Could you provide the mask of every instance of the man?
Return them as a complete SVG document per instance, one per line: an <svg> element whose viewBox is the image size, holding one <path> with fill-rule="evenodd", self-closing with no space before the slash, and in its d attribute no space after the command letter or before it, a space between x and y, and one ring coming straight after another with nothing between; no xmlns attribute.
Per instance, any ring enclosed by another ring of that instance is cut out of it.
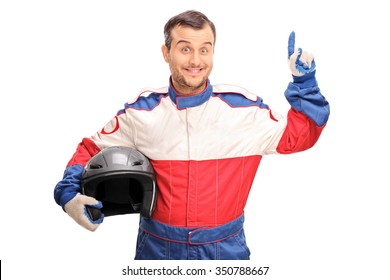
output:
<svg viewBox="0 0 390 280"><path fill-rule="evenodd" d="M211 85L208 79L213 67L213 54L216 36L215 26L205 15L196 11L187 11L170 19L164 27L165 43L162 47L162 53L171 70L170 86L157 90L146 90L133 102L125 104L125 108L93 136L82 140L67 167L63 179L55 187L55 199L74 220L89 230L95 230L104 218L92 222L85 210L86 205L102 207L96 199L80 194L80 181L85 164L94 155L104 148L117 145L135 148L149 158L155 171L159 191L156 206L151 219L141 217L135 259L249 259L250 252L246 244L243 226L245 204L259 164L263 156L269 154L288 154L306 150L315 144L326 124L329 114L329 105L320 92L315 77L315 65L312 55L300 49L294 49L294 32L290 35L288 50L289 63L293 76L293 82L289 84L285 94L291 106L286 119L274 113L259 97L239 87L222 85Z"/></svg>

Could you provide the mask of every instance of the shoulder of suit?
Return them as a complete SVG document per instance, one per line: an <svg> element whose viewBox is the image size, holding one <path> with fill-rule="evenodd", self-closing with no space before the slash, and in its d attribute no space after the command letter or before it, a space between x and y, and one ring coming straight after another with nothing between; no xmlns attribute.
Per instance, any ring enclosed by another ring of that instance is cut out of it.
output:
<svg viewBox="0 0 390 280"><path fill-rule="evenodd" d="M151 97L153 96L154 98L159 95L163 95L168 94L168 87L166 86L167 87L157 88L158 89L154 88L148 87L141 90L136 97L128 102L126 103L131 104L132 104L136 102L142 97L146 98Z"/></svg>
<svg viewBox="0 0 390 280"><path fill-rule="evenodd" d="M218 85L213 85L213 93L216 94L235 94L240 95L251 101L255 102L259 97L256 95L250 92L244 88L236 85L224 84L216 84Z"/></svg>

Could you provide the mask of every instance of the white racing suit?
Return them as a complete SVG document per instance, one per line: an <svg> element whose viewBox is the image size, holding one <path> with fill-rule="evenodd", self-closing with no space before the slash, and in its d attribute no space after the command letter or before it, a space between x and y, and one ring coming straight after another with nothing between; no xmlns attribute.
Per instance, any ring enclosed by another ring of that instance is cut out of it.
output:
<svg viewBox="0 0 390 280"><path fill-rule="evenodd" d="M149 158L155 171L158 188L158 196L154 213L149 220L141 218L137 246L136 259L249 259L249 253L243 230L244 208L259 164L263 156L269 154L288 154L306 150L315 144L327 122L329 114L329 105L319 90L315 77L315 71L302 77L294 77L294 82L289 84L285 94L291 106L286 118L274 112L257 96L239 87L228 85L211 85L209 81L206 88L201 94L187 95L179 95L172 86L160 89L146 89L132 102L127 103L101 130L91 137L83 139L67 167L63 179L55 187L55 199L62 207L79 192L81 176L84 166L89 159L103 148L116 145L135 148Z"/></svg>

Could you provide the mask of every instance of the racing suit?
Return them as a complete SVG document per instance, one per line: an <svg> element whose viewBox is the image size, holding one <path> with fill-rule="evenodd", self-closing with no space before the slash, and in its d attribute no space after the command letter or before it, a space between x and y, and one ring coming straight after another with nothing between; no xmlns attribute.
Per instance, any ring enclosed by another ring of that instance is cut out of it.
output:
<svg viewBox="0 0 390 280"><path fill-rule="evenodd" d="M91 137L83 139L66 168L63 180L58 183L55 189L55 199L62 207L80 191L80 182L84 166L91 157L105 147L117 145L135 148L149 158L155 171L158 188L158 196L155 209L151 219L141 218L135 259L249 259L250 252L246 244L243 228L244 216L244 208L259 164L263 156L269 154L288 154L306 150L315 144L327 122L329 114L329 105L319 90L314 72L301 77L294 77L294 81L288 85L285 95L291 106L286 118L276 114L257 96L240 87L228 85L211 85L209 81L204 91L193 95L181 95L176 92L171 82L169 86L161 89L146 89L133 101L128 103L101 130Z"/></svg>

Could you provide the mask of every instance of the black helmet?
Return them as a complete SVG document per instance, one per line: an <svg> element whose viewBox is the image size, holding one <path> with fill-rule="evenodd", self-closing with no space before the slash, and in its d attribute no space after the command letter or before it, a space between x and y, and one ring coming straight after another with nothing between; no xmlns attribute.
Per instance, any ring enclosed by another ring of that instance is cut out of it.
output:
<svg viewBox="0 0 390 280"><path fill-rule="evenodd" d="M87 206L89 213L94 220L101 216L101 212L106 216L134 213L140 213L144 218L149 218L153 212L156 200L157 190L155 179L154 171L148 159L138 151L132 148L117 146L113 146L104 149L90 159L86 165L83 174L81 184L81 193L95 198L103 203L103 207L101 210Z"/></svg>

